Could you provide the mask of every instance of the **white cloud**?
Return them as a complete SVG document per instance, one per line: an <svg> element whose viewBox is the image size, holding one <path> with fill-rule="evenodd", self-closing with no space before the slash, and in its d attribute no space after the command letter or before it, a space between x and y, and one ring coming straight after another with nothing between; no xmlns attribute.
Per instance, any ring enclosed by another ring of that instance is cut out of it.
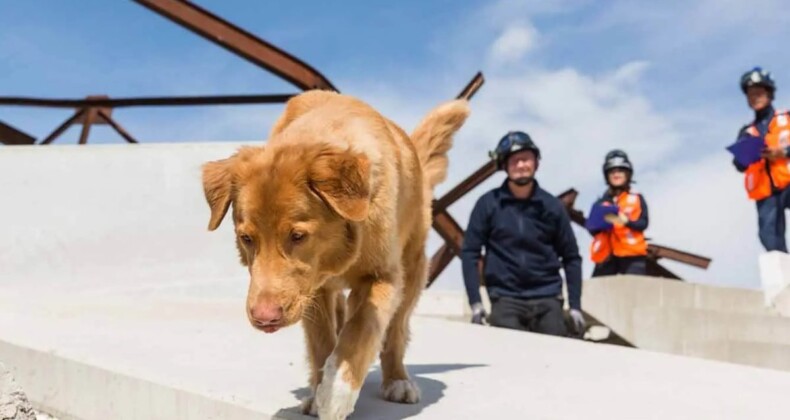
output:
<svg viewBox="0 0 790 420"><path fill-rule="evenodd" d="M759 287L757 256L762 252L757 233L757 215L754 203L746 199L742 175L735 171L730 163L731 157L723 150L715 152L696 160L669 166L667 170L646 172L640 187L649 192L647 196L651 219L650 236L658 243L713 257L713 262L707 271L676 265L670 268L688 280L721 285Z"/></svg>
<svg viewBox="0 0 790 420"><path fill-rule="evenodd" d="M643 75L650 65L647 61L632 61L616 69L612 75L608 78L608 82L613 83L611 84L622 86L637 87Z"/></svg>
<svg viewBox="0 0 790 420"><path fill-rule="evenodd" d="M530 51L535 47L538 40L538 32L529 22L520 22L506 27L494 42L491 47L489 55L491 60L495 63L500 64L516 62L520 60Z"/></svg>

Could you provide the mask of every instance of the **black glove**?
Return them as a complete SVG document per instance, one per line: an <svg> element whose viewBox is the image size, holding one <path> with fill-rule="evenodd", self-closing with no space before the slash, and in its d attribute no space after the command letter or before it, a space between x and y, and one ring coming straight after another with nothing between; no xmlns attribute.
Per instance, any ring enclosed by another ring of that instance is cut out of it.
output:
<svg viewBox="0 0 790 420"><path fill-rule="evenodd" d="M487 315L482 304L483 303L477 303L472 306L472 314L471 323L482 325L486 325L486 319Z"/></svg>

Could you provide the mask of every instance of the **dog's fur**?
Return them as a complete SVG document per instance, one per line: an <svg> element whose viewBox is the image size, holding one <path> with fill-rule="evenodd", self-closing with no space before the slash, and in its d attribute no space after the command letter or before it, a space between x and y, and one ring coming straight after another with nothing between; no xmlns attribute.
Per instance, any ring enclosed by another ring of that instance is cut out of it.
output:
<svg viewBox="0 0 790 420"><path fill-rule="evenodd" d="M425 244L432 221L431 206L434 187L446 178L447 156L455 132L461 127L469 112L466 100L451 101L431 111L411 136L367 105L352 97L324 91L311 91L292 98L271 131L268 143L263 147L244 147L228 159L206 163L203 168L204 191L211 211L209 230L217 229L231 205L240 258L251 274L246 310L254 327L270 332L302 320L311 371L310 383L315 395L303 404L304 413L319 414L323 418L344 418L351 412L370 366L379 350L383 375L382 396L391 401L414 403L419 400L419 390L402 364L409 335L408 319L427 280ZM263 327L253 319L256 308L282 308L282 320L278 325ZM351 288L347 303L341 290Z"/></svg>

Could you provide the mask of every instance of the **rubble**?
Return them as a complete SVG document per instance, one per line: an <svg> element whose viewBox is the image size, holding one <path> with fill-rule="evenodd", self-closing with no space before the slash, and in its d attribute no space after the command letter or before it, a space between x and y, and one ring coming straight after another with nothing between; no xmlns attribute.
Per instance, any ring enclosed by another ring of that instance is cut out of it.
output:
<svg viewBox="0 0 790 420"><path fill-rule="evenodd" d="M14 380L9 370L0 362L0 419L5 420L36 420L36 416L34 410L23 391Z"/></svg>

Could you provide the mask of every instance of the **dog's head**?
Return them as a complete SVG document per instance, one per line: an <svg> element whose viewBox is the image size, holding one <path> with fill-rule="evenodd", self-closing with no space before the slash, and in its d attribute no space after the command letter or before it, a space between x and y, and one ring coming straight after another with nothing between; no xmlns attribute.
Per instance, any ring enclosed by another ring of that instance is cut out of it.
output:
<svg viewBox="0 0 790 420"><path fill-rule="evenodd" d="M253 326L266 332L274 332L299 320L318 289L328 278L346 271L360 253L360 223L368 217L370 198L370 164L365 155L328 145L315 146L296 143L291 145L243 148L228 159L206 163L203 167L204 192L211 211L209 230L216 230L231 206L237 245L242 264L248 268L250 279L247 301L247 314Z"/></svg>

